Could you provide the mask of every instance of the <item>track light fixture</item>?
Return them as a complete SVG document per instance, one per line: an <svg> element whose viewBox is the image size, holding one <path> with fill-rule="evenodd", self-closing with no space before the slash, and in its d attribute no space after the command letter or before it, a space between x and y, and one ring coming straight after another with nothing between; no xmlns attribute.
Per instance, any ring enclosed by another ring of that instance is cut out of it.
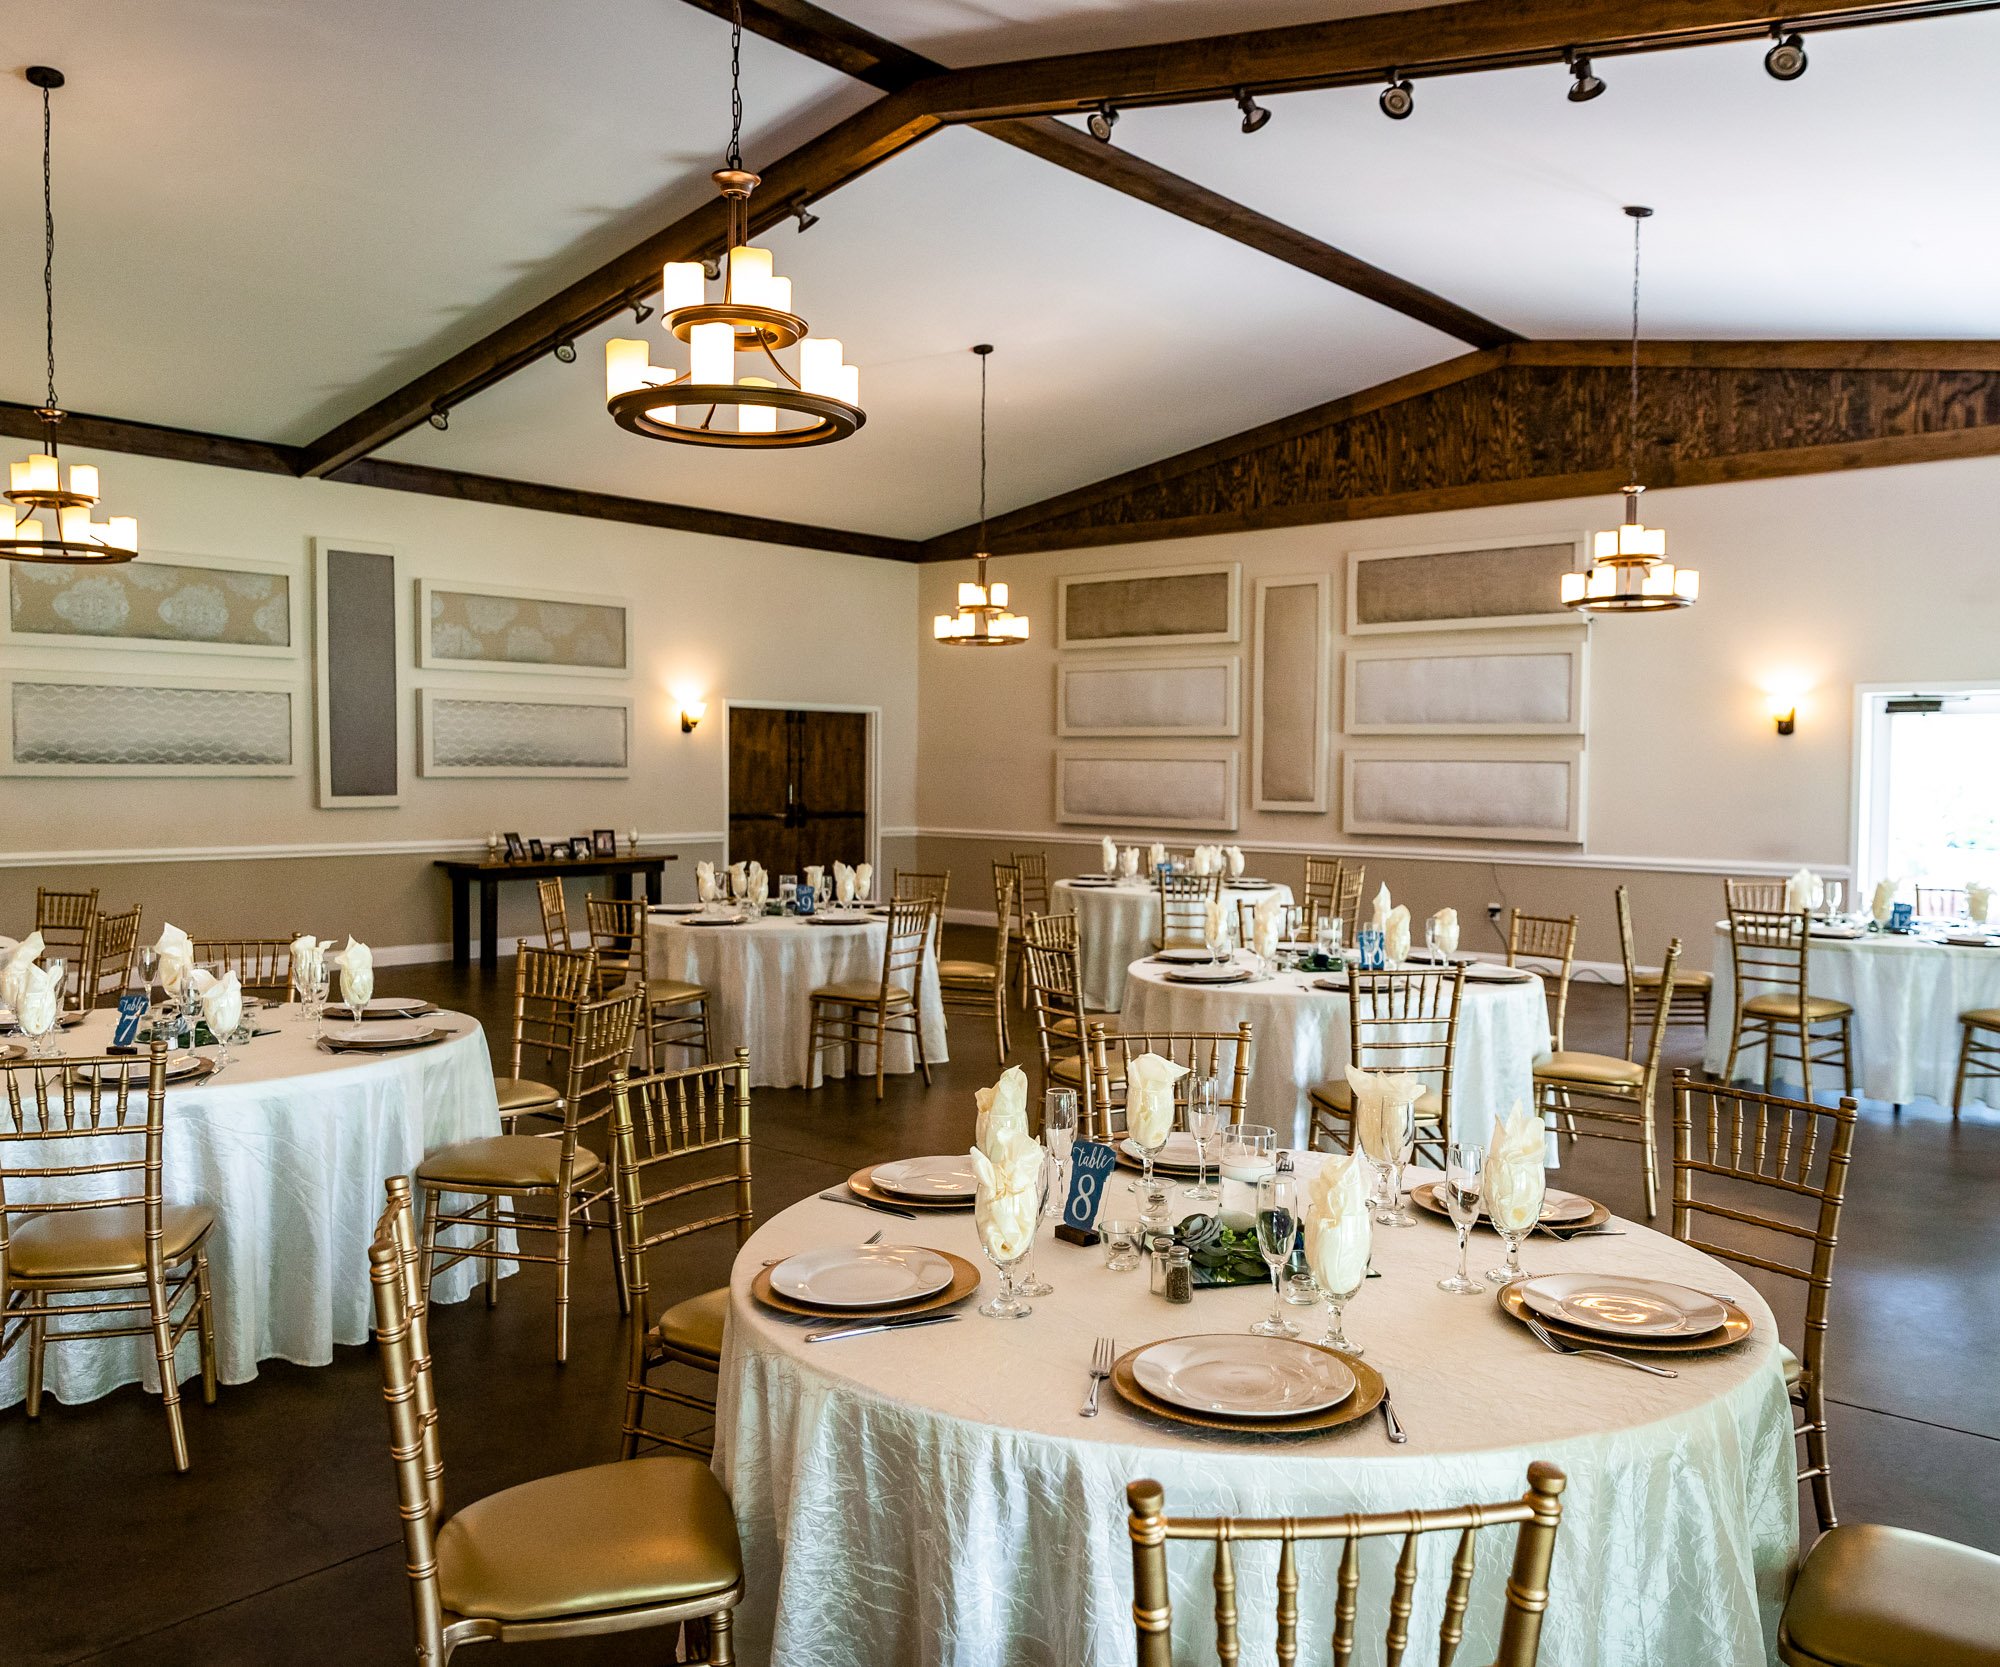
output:
<svg viewBox="0 0 2000 1667"><path fill-rule="evenodd" d="M650 303L640 300L634 300L631 304L635 324L644 324L652 315L654 310Z"/></svg>
<svg viewBox="0 0 2000 1667"><path fill-rule="evenodd" d="M560 362L566 364L574 363L578 354L573 341L564 341L557 344L554 350L554 357Z"/></svg>
<svg viewBox="0 0 2000 1667"><path fill-rule="evenodd" d="M1573 52L1565 53L1565 61L1574 79L1566 97L1570 102L1581 103L1595 99L1605 91L1605 83L1593 73L1589 56L1577 54Z"/></svg>
<svg viewBox="0 0 2000 1667"><path fill-rule="evenodd" d="M1387 76L1387 84L1379 97L1379 106L1384 115L1395 120L1407 119L1414 110L1414 89L1410 80L1399 78L1397 69L1391 68Z"/></svg>
<svg viewBox="0 0 2000 1667"><path fill-rule="evenodd" d="M705 279L711 282L719 280L722 274L722 262L720 256L711 256L700 259Z"/></svg>
<svg viewBox="0 0 2000 1667"><path fill-rule="evenodd" d="M1809 64L1802 37L1797 31L1786 35L1781 25L1774 25L1772 32L1774 43L1764 57L1764 67L1771 77L1782 82L1796 81L1804 74Z"/></svg>
<svg viewBox="0 0 2000 1667"><path fill-rule="evenodd" d="M819 222L819 217L811 212L803 199L794 204L791 211L796 221L796 231L801 234L809 230Z"/></svg>
<svg viewBox="0 0 2000 1667"><path fill-rule="evenodd" d="M1272 112L1268 109L1257 104L1248 89L1238 89L1237 104L1242 114L1241 129L1244 134L1251 134L1259 131L1270 121Z"/></svg>
<svg viewBox="0 0 2000 1667"><path fill-rule="evenodd" d="M1091 136L1103 143L1110 143L1113 129L1119 118L1119 113L1109 102L1101 105L1088 116L1087 126Z"/></svg>
<svg viewBox="0 0 2000 1667"><path fill-rule="evenodd" d="M448 431L449 425L449 413L447 409L441 408L432 411L427 419L430 426L440 432Z"/></svg>

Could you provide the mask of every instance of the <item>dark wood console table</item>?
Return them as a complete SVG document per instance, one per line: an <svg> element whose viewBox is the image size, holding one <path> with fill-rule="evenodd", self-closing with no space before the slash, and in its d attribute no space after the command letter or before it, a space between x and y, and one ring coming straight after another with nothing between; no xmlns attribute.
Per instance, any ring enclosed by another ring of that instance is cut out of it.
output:
<svg viewBox="0 0 2000 1667"><path fill-rule="evenodd" d="M678 859L674 853L650 855L641 853L613 858L508 861L483 859L441 859L434 864L450 878L452 906L452 964L466 966L470 959L470 891L475 882L479 888L480 965L486 971L497 967L497 920L499 887L506 882L607 875L613 878L615 895L631 899L636 878L643 876L648 903L660 903L664 864Z"/></svg>

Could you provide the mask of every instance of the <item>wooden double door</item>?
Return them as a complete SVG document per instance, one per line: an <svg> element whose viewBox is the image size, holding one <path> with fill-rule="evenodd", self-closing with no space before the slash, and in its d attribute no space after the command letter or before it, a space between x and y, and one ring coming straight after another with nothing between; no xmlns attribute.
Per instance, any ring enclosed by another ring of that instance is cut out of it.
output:
<svg viewBox="0 0 2000 1667"><path fill-rule="evenodd" d="M774 882L780 874L802 874L807 865L869 861L868 716L857 712L730 707L729 712L729 860L760 862Z"/></svg>

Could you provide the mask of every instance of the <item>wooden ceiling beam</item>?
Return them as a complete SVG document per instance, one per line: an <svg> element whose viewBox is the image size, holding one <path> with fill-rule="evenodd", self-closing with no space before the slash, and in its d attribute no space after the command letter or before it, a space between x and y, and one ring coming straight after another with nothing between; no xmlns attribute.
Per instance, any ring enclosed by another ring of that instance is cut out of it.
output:
<svg viewBox="0 0 2000 1667"><path fill-rule="evenodd" d="M57 432L60 445L284 475L297 474L299 448L178 428L68 411ZM16 402L0 402L0 433L12 438L40 441L45 431L37 408Z"/></svg>
<svg viewBox="0 0 2000 1667"><path fill-rule="evenodd" d="M742 23L748 31L885 92L897 92L920 80L949 72L947 67L804 0L741 0ZM682 0L728 23L733 18L733 0Z"/></svg>

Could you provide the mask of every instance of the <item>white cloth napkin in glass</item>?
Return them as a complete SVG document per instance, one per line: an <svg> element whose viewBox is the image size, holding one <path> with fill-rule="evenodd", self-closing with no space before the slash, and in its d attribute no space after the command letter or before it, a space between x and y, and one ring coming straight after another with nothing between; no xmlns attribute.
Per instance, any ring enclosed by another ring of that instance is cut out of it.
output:
<svg viewBox="0 0 2000 1667"><path fill-rule="evenodd" d="M1135 847L1124 848L1119 857L1119 874L1122 879L1130 880L1138 878L1140 851Z"/></svg>
<svg viewBox="0 0 2000 1667"><path fill-rule="evenodd" d="M1871 904L1871 915L1877 924L1886 925L1890 921L1897 896L1902 884L1901 879L1887 878L1878 882L1874 889Z"/></svg>
<svg viewBox="0 0 2000 1667"><path fill-rule="evenodd" d="M240 982L235 971L227 971L219 977L197 968L193 974L193 981L204 1017L212 1034L219 1040L233 1036L242 1024L243 998Z"/></svg>
<svg viewBox="0 0 2000 1667"><path fill-rule="evenodd" d="M1149 869L1156 871L1166 862L1166 853L1164 845L1159 842L1154 842L1148 847Z"/></svg>
<svg viewBox="0 0 2000 1667"><path fill-rule="evenodd" d="M1384 937L1383 953L1386 960L1396 964L1408 960L1411 938L1410 914L1407 906L1397 905L1389 910L1382 926Z"/></svg>
<svg viewBox="0 0 2000 1667"><path fill-rule="evenodd" d="M833 865L834 873L835 891L838 902L843 906L851 906L855 896L855 874L852 868L841 862L837 862Z"/></svg>
<svg viewBox="0 0 2000 1667"><path fill-rule="evenodd" d="M0 1004L18 1013L21 1003L21 992L28 974L46 946L41 931L35 931L16 945L10 955L4 969L0 969Z"/></svg>
<svg viewBox="0 0 2000 1667"><path fill-rule="evenodd" d="M1240 847L1232 845L1225 849L1228 876L1233 879L1241 879L1245 870L1245 857Z"/></svg>
<svg viewBox="0 0 2000 1667"><path fill-rule="evenodd" d="M302 934L290 944L290 959L293 988L302 990L324 972L327 953L331 945L310 934Z"/></svg>
<svg viewBox="0 0 2000 1667"><path fill-rule="evenodd" d="M159 939L154 947L158 955L158 976L163 987L169 994L179 998L193 964L193 953L191 941L185 932L170 923L165 923Z"/></svg>
<svg viewBox="0 0 2000 1667"><path fill-rule="evenodd" d="M1482 1198L1487 1214L1497 1227L1526 1234L1539 1219L1545 1185L1546 1130L1541 1117L1522 1111L1518 1105L1499 1125L1484 1167L1481 1186Z"/></svg>
<svg viewBox="0 0 2000 1667"><path fill-rule="evenodd" d="M1966 888L1968 918L1976 924L1987 924L1990 918L1993 891L1991 887L1977 883L1969 883Z"/></svg>
<svg viewBox="0 0 2000 1667"><path fill-rule="evenodd" d="M342 999L357 1015L374 994L374 970L372 952L369 946L354 939L350 934L345 948L332 958L339 965Z"/></svg>
<svg viewBox="0 0 2000 1667"><path fill-rule="evenodd" d="M857 900L867 900L871 894L873 875L872 864L864 862L856 865L853 870L854 880L854 895Z"/></svg>
<svg viewBox="0 0 2000 1667"><path fill-rule="evenodd" d="M1803 867L1787 880L1785 891L1785 905L1787 912L1814 912L1822 906L1824 899L1824 882L1808 868Z"/></svg>
<svg viewBox="0 0 2000 1667"><path fill-rule="evenodd" d="M717 893L715 864L710 861L697 862L696 879L698 899L703 903L716 901Z"/></svg>
<svg viewBox="0 0 2000 1667"><path fill-rule="evenodd" d="M1385 929L1388 917L1393 905L1389 889L1385 881L1379 889L1373 904L1371 925L1374 930L1381 931Z"/></svg>
<svg viewBox="0 0 2000 1667"><path fill-rule="evenodd" d="M1118 871L1119 853L1116 844L1109 836L1103 836L1101 843L1102 872L1109 877Z"/></svg>
<svg viewBox="0 0 2000 1667"><path fill-rule="evenodd" d="M1268 961L1275 957L1278 944L1282 939L1286 908L1281 898L1274 893L1256 904L1253 911L1252 924L1255 952Z"/></svg>
<svg viewBox="0 0 2000 1667"><path fill-rule="evenodd" d="M1126 1069L1128 1135L1141 1147L1150 1150L1162 1146L1174 1123L1174 1085L1189 1069L1162 1056L1149 1052L1131 1060Z"/></svg>
<svg viewBox="0 0 2000 1667"><path fill-rule="evenodd" d="M1026 1116L1027 1077L1020 1067L1010 1067L992 1087L975 1091L977 1110L975 1141L971 1154L975 1175L974 1221L982 1245L997 1261L1010 1262L1027 1250L1038 1227L1044 1154L1040 1145L1028 1132Z"/></svg>
<svg viewBox="0 0 2000 1667"><path fill-rule="evenodd" d="M1444 955L1452 955L1457 952L1460 939L1459 921L1454 908L1440 908L1431 918L1430 923L1437 950Z"/></svg>
<svg viewBox="0 0 2000 1667"><path fill-rule="evenodd" d="M1345 1073L1352 1094L1357 1142L1363 1152L1382 1161L1393 1145L1400 1147L1413 1109L1423 1090L1422 1078L1418 1074L1366 1070L1349 1065Z"/></svg>
<svg viewBox="0 0 2000 1667"><path fill-rule="evenodd" d="M809 865L804 869L805 885L814 891L818 891L824 879L825 873L824 865Z"/></svg>
<svg viewBox="0 0 2000 1667"><path fill-rule="evenodd" d="M1001 1155L1012 1136L1027 1134L1026 1104L1029 1081L1022 1067L1009 1067L992 1087L975 1090L976 1115L975 1146L993 1156Z"/></svg>
<svg viewBox="0 0 2000 1667"><path fill-rule="evenodd" d="M1204 942L1221 948L1230 944L1233 937L1232 930L1234 911L1226 901L1219 899L1208 899L1204 905Z"/></svg>
<svg viewBox="0 0 2000 1667"><path fill-rule="evenodd" d="M58 1006L53 978L46 969L30 963L24 966L11 1004L16 1023L24 1034L34 1037L45 1036L57 1026Z"/></svg>
<svg viewBox="0 0 2000 1667"><path fill-rule="evenodd" d="M1322 1291L1341 1298L1357 1290L1367 1274L1372 1234L1364 1160L1359 1154L1335 1154L1325 1157L1310 1182L1304 1218L1304 1242L1308 1264Z"/></svg>

